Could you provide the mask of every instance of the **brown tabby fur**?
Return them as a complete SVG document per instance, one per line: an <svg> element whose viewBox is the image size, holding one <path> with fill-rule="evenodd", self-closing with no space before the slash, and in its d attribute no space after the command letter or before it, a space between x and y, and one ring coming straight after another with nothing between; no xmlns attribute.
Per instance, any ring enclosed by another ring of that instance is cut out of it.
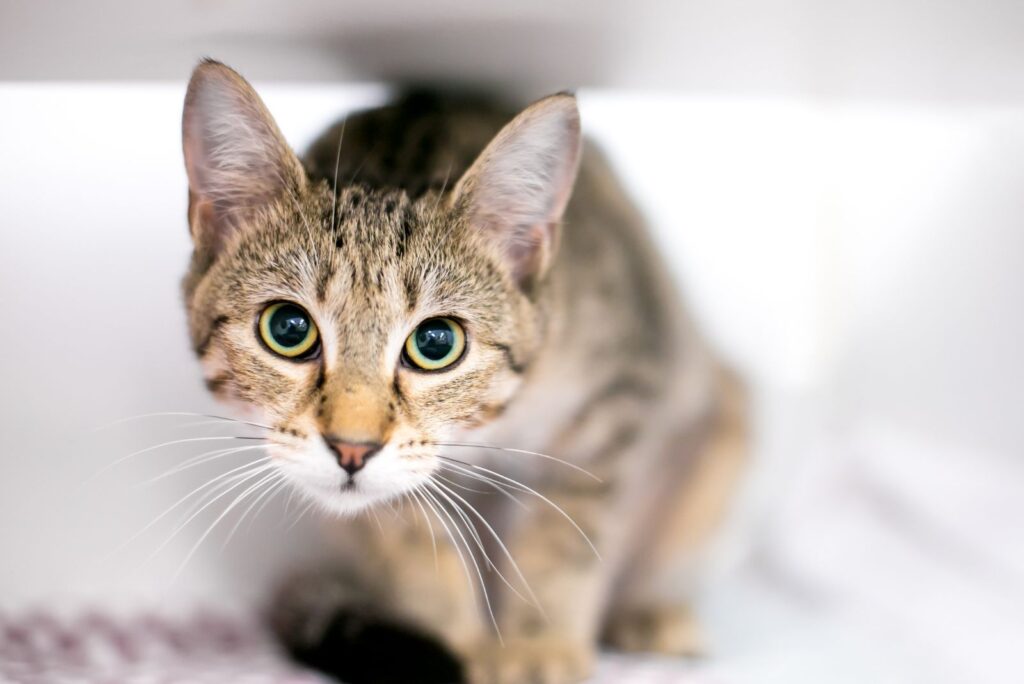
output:
<svg viewBox="0 0 1024 684"><path fill-rule="evenodd" d="M501 645L439 517L426 525L424 509L406 501L399 516L383 516L384 535L363 516L342 518L331 527L340 569L316 571L287 592L278 623L288 641L314 640L331 612L354 600L434 634L463 657L472 683L576 682L588 675L600 636L625 649L689 655L700 648L689 605L700 554L723 512L744 461L746 426L743 390L715 360L685 315L641 219L596 148L587 143L560 231L554 216L550 238L511 265L511 253L467 205L479 179L470 166L514 112L475 98L413 94L389 106L357 114L324 133L300 165L248 83L223 65L207 61L196 68L186 103L185 136L191 187L190 221L196 249L185 287L192 339L214 394L259 410L273 430L271 454L301 489L342 513L403 496L441 469L436 441L469 441L552 454L594 473L600 482L558 463L526 454L457 448L444 452L522 481L563 509L592 541L601 558L555 508L519 491L525 511L501 498L453 490L482 509L504 540L543 610L543 614L497 580L487 586L505 645ZM258 342L254 322L268 301L293 300L308 310L320 329L324 347L319 359L299 363L274 356ZM463 320L470 342L464 359L447 372L421 373L398 365L403 339L419 321L438 314ZM234 107L234 116L262 146L237 163L220 163L235 151L228 145L202 156L197 136L226 134L194 120L203 107ZM339 492L322 434L387 444L348 489ZM579 142L573 97L559 94L530 107L532 117L564 117L566 155ZM495 565L515 580L504 555L480 527ZM529 119L519 118L506 131L529 130Z"/></svg>

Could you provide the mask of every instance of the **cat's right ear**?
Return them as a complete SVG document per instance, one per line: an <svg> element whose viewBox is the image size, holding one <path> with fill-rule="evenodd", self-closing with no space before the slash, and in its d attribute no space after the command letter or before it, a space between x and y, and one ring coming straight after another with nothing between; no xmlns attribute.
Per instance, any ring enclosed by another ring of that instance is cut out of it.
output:
<svg viewBox="0 0 1024 684"><path fill-rule="evenodd" d="M266 107L252 87L236 72L223 64L207 60L196 67L189 82L183 111L183 147L190 192L189 218L193 240L198 251L215 256L255 212L289 192L299 192L306 181L299 160L287 144Z"/></svg>

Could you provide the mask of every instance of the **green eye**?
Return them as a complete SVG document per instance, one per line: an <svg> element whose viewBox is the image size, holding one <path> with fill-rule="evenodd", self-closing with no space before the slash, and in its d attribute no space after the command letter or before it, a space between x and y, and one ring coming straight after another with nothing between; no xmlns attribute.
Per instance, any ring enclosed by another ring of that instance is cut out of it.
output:
<svg viewBox="0 0 1024 684"><path fill-rule="evenodd" d="M461 325L449 318L431 318L421 323L407 339L404 348L404 359L408 365L430 371L440 370L452 365L461 358L465 348L465 333Z"/></svg>
<svg viewBox="0 0 1024 684"><path fill-rule="evenodd" d="M284 301L269 305L260 316L258 326L260 336L264 344L273 352L287 358L309 357L317 350L319 338L318 331L309 314L299 306Z"/></svg>

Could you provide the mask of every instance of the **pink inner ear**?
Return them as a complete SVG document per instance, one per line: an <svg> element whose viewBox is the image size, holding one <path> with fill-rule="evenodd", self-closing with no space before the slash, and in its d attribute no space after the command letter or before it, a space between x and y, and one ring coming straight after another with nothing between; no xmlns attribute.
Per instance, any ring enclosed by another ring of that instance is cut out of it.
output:
<svg viewBox="0 0 1024 684"><path fill-rule="evenodd" d="M549 264L556 245L557 230L575 181L581 144L578 114L574 98L566 95L549 97L531 106L502 129L461 180L457 192L466 192L472 224L492 235L501 245L511 271L522 285L534 280Z"/></svg>
<svg viewBox="0 0 1024 684"><path fill-rule="evenodd" d="M305 180L300 163L283 138L273 119L255 91L241 76L222 64L205 62L194 71L186 96L183 118L184 153L190 188L190 219L197 248L217 251L253 211L280 197L288 190L301 188Z"/></svg>
<svg viewBox="0 0 1024 684"><path fill-rule="evenodd" d="M516 232L515 239L505 241L505 253L515 278L520 284L524 284L537 273L544 269L555 226L552 222L521 227Z"/></svg>
<svg viewBox="0 0 1024 684"><path fill-rule="evenodd" d="M190 191L189 217L191 233L195 246L199 251L214 254L219 253L230 235L230 222L226 217L219 215L213 201L199 199Z"/></svg>

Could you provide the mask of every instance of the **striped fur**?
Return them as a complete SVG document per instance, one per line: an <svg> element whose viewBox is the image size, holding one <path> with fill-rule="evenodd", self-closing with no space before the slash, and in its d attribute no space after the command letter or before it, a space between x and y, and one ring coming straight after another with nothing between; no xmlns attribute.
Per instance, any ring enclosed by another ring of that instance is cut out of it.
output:
<svg viewBox="0 0 1024 684"><path fill-rule="evenodd" d="M381 614L432 633L462 656L471 682L575 682L587 675L601 633L624 647L688 654L698 647L688 602L694 568L742 467L745 427L742 388L715 360L688 319L640 218L595 146L585 143L575 184L578 125L572 96L562 94L536 103L520 115L486 98L413 92L387 106L350 116L317 139L300 165L248 84L221 64L205 63L196 69L186 106L186 150L192 192L191 225L197 248L184 285L192 339L213 393L257 411L275 428L273 455L298 488L343 515L402 497L445 469L435 442L468 441L551 454L595 473L599 483L549 460L486 449L448 451L454 457L520 479L572 517L600 554L552 507L493 506L494 496L474 498L491 516L547 617L498 582L489 586L505 646L499 647L475 589L466 583L455 546L439 536L435 574L432 537L443 534L442 525L409 515L389 522L383 536L359 519L345 518L330 532L343 572L319 572L286 588L278 614L282 636L293 645L316 638L316 626L355 594ZM318 359L299 363L275 357L259 344L253 323L268 301L292 300L307 309L320 327L324 350ZM419 373L398 364L402 342L419 321L441 314L463 320L469 340L465 358L447 373ZM349 486L321 437L337 431L386 445ZM194 110L203 101L235 102L245 131L259 131L256 150L240 151L230 128L193 123L218 112ZM212 158L226 191L209 190ZM240 163L223 163L223 154L243 154ZM203 95L226 88L233 97ZM247 191L245 173L257 176Z"/></svg>

